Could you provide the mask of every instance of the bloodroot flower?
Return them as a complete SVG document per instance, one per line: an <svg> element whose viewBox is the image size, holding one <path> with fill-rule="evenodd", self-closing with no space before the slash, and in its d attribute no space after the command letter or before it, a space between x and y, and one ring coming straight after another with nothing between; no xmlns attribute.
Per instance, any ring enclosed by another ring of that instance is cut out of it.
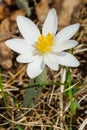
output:
<svg viewBox="0 0 87 130"><path fill-rule="evenodd" d="M58 26L57 15L55 9L51 9L48 14L44 24L43 25L42 30L42 34L40 34L40 32L37 26L29 19L23 16L17 16L17 24L20 31L24 39L15 39L7 40L6 43L7 46L16 52L20 54L17 58L17 61L21 63L28 63L27 72L28 76L31 78L33 78L39 75L43 70L45 66L46 65L50 67L52 69L56 71L59 69L59 65L69 66L71 67L75 67L79 66L80 63L79 62L74 56L64 51L65 50L75 47L78 43L78 42L74 40L70 40L77 31L79 28L79 23L68 26L61 30L60 32L56 33L57 31L57 24Z"/></svg>

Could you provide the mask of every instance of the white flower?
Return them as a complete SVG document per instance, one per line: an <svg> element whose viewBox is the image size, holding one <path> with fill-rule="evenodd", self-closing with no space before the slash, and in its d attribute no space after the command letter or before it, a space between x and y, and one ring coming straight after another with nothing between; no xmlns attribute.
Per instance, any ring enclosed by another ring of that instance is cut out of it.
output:
<svg viewBox="0 0 87 130"><path fill-rule="evenodd" d="M43 70L45 66L46 65L50 67L52 69L57 71L59 68L59 64L62 65L66 66L75 67L79 66L80 63L79 62L74 56L64 51L65 50L72 48L78 44L78 42L74 40L69 40L77 31L79 28L79 23L71 25L65 28L56 34L57 30L58 21L57 20L57 15L55 9L51 9L48 14L44 24L43 25L42 30L42 34L40 34L40 32L36 25L29 19L23 16L17 16L17 24L20 31L24 39L15 39L7 40L6 43L7 46L16 52L20 54L17 58L17 61L21 63L28 63L27 72L28 76L31 78L33 78L39 75Z"/></svg>

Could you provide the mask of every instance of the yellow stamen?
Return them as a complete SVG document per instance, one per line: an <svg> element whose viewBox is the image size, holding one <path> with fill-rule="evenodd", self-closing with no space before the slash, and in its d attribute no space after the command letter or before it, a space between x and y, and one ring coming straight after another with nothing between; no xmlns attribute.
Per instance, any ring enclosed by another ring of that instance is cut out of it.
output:
<svg viewBox="0 0 87 130"><path fill-rule="evenodd" d="M49 32L45 38L44 35L42 35L39 37L37 43L36 41L36 46L35 47L37 51L41 54L48 52L51 52L52 50L52 46L55 44L53 42L54 38Z"/></svg>

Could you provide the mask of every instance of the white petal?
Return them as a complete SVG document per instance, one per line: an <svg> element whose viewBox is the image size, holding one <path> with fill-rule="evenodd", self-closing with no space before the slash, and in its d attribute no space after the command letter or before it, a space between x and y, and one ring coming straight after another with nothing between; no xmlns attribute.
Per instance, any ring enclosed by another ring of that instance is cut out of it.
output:
<svg viewBox="0 0 87 130"><path fill-rule="evenodd" d="M50 67L50 68L54 70L58 70L59 66L58 65L58 59L55 57L57 56L51 53L47 53L44 57L44 61L46 65Z"/></svg>
<svg viewBox="0 0 87 130"><path fill-rule="evenodd" d="M58 53L58 58L59 64L66 66L73 67L78 67L80 64L78 60L72 55L68 53L64 52L60 52L62 53Z"/></svg>
<svg viewBox="0 0 87 130"><path fill-rule="evenodd" d="M25 40L23 39L10 39L12 40L8 40L7 39L6 44L8 47L16 52L21 54L21 53L25 54L23 53L27 54L25 53L29 52L29 47Z"/></svg>
<svg viewBox="0 0 87 130"><path fill-rule="evenodd" d="M36 25L29 19L23 16L19 16L21 15L17 16L17 24L20 31L23 36L29 43L30 44L32 44L32 42L36 42L38 38L39 35L40 37L40 32Z"/></svg>
<svg viewBox="0 0 87 130"><path fill-rule="evenodd" d="M30 54L23 54L19 55L16 59L19 63L29 63L33 61L37 58L38 58L38 56L34 56Z"/></svg>
<svg viewBox="0 0 87 130"><path fill-rule="evenodd" d="M55 37L55 40L59 42L63 42L70 39L72 36L73 38L73 36L77 31L79 29L80 25L78 22L77 24L75 24L68 26L63 29L58 33L57 34Z"/></svg>
<svg viewBox="0 0 87 130"><path fill-rule="evenodd" d="M69 49L74 47L79 43L77 41L73 40L68 40L62 43L55 43L57 44L53 47L53 51L56 52L61 52L61 51Z"/></svg>
<svg viewBox="0 0 87 130"><path fill-rule="evenodd" d="M28 65L27 69L27 73L30 78L34 78L37 77L40 73L41 75L41 73L43 70L43 65L42 58L39 57L39 58L34 61Z"/></svg>
<svg viewBox="0 0 87 130"><path fill-rule="evenodd" d="M51 9L48 14L46 19L43 25L42 32L42 34L46 36L49 32L54 35L55 35L56 31L57 31L57 27L58 23L57 24L58 19L57 21L57 15L55 9Z"/></svg>

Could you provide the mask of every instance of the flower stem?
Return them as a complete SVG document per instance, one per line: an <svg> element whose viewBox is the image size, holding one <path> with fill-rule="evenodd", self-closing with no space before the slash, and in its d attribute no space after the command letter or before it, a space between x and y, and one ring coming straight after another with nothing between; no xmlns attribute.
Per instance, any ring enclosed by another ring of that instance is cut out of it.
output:
<svg viewBox="0 0 87 130"><path fill-rule="evenodd" d="M72 114L70 122L70 128L68 129L72 130L72 123L73 111L73 96L72 89L70 89L68 93L70 102L70 110ZM68 88L70 87L72 83L71 79L71 75L70 68L68 67L67 67L66 71L67 69L66 80Z"/></svg>
<svg viewBox="0 0 87 130"><path fill-rule="evenodd" d="M66 80L68 88L70 87L72 83L70 82L72 82L71 79L71 74L69 66L67 69L67 74L66 78L68 78ZM69 92L69 97L70 103L71 113L72 111L72 106L73 98L72 89L70 89Z"/></svg>

